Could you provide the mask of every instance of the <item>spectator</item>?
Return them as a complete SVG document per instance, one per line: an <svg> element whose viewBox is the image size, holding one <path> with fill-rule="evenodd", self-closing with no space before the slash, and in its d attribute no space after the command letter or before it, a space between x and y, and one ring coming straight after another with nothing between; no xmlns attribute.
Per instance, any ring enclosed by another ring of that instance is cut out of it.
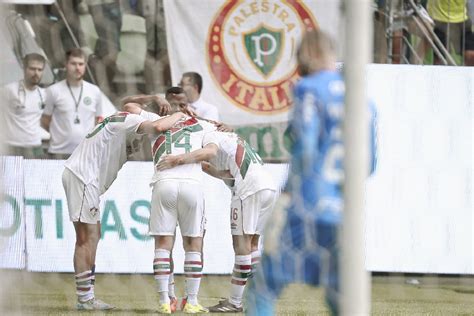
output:
<svg viewBox="0 0 474 316"><path fill-rule="evenodd" d="M215 121L219 121L219 116L217 107L206 102L202 100L201 95L203 84L201 75L195 72L185 72L182 76L179 86L182 87L188 99L188 101L192 110L197 113L197 115L203 118Z"/></svg>
<svg viewBox="0 0 474 316"><path fill-rule="evenodd" d="M466 3L466 0L428 0L427 6L429 14L433 19L435 23L434 31L448 51L454 50L455 54L462 55L462 47L464 47L464 35L466 26L466 22L468 19ZM439 60L435 55L434 64L440 64Z"/></svg>
<svg viewBox="0 0 474 316"><path fill-rule="evenodd" d="M46 91L47 98L46 105L41 120L41 125L51 134L51 138L48 151L52 158L61 159L67 159L73 151L85 136L95 125L99 120L102 113L102 94L98 87L90 83L83 80L87 60L84 52L78 48L74 48L66 53L66 79L59 82L49 87Z"/></svg>
<svg viewBox="0 0 474 316"><path fill-rule="evenodd" d="M119 0L86 0L98 37L94 50L95 58L91 59L91 64L99 86L109 96L116 92L112 84L117 69L116 60L121 49L120 44L120 33L122 25L122 15Z"/></svg>
<svg viewBox="0 0 474 316"><path fill-rule="evenodd" d="M45 65L45 59L42 55L35 53L31 53L26 55L23 59L24 76L22 80L13 82L5 86L2 90L2 99L4 103L3 122L5 129L6 155L22 156L25 158L42 158L44 154L41 146L42 142L41 135L43 134L40 127L40 119L43 111L46 93L43 88L39 87Z"/></svg>

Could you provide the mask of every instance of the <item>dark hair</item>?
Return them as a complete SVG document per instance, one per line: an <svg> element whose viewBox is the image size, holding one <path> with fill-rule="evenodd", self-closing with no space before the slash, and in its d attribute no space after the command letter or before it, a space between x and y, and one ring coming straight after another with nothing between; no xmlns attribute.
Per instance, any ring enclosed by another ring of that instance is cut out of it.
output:
<svg viewBox="0 0 474 316"><path fill-rule="evenodd" d="M183 74L183 77L186 77L191 79L192 84L196 84L198 88L198 93L200 94L202 90L203 84L202 78L200 74L196 72L187 72Z"/></svg>
<svg viewBox="0 0 474 316"><path fill-rule="evenodd" d="M73 49L69 49L66 53L66 63L72 57L78 57L83 58L87 63L87 57L84 51L80 48L71 48Z"/></svg>
<svg viewBox="0 0 474 316"><path fill-rule="evenodd" d="M30 54L26 54L23 58L23 66L25 69L28 65L30 61L37 61L42 63L45 64L46 60L44 56L40 54L36 53L28 53Z"/></svg>
<svg viewBox="0 0 474 316"><path fill-rule="evenodd" d="M170 88L166 90L165 97L168 101L168 97L171 95L182 94L184 94L184 90L180 87L170 87Z"/></svg>

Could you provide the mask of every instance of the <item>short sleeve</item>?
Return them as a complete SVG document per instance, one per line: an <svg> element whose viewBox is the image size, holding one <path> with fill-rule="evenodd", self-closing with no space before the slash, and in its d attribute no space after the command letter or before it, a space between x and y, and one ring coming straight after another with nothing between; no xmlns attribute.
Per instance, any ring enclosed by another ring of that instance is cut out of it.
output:
<svg viewBox="0 0 474 316"><path fill-rule="evenodd" d="M204 147L209 144L212 143L216 145L219 145L219 135L217 131L212 131L214 132L209 132L204 135L202 143L202 147Z"/></svg>
<svg viewBox="0 0 474 316"><path fill-rule="evenodd" d="M52 85L51 87L48 87L45 92L46 97L45 98L45 107L43 111L43 114L51 116L54 110L54 93Z"/></svg>
<svg viewBox="0 0 474 316"><path fill-rule="evenodd" d="M125 127L128 133L137 133L139 126L145 121L147 121L147 119L139 115L133 114L128 114L126 117L125 123L126 125Z"/></svg>

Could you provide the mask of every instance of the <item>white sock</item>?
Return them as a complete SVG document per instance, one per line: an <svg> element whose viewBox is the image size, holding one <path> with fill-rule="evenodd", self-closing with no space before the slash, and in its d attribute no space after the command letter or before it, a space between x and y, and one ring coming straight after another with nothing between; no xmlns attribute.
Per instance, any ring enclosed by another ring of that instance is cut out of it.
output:
<svg viewBox="0 0 474 316"><path fill-rule="evenodd" d="M175 290L174 274L172 271L169 276L168 287L168 293L169 297L176 297Z"/></svg>
<svg viewBox="0 0 474 316"><path fill-rule="evenodd" d="M155 249L155 254L153 264L154 277L156 282L156 288L159 295L159 299L160 303L169 303L170 301L168 294L168 284L170 272L170 251L163 249Z"/></svg>
<svg viewBox="0 0 474 316"><path fill-rule="evenodd" d="M184 273L185 271L185 291L187 295L188 299L188 303L193 305L197 305L198 303L197 297L199 290L200 283L202 275L202 269L201 252L185 252Z"/></svg>
<svg viewBox="0 0 474 316"><path fill-rule="evenodd" d="M92 287L92 273L91 269L86 271L82 272L75 275L76 290L76 294L79 302L84 302L89 301L89 300L94 298L94 293Z"/></svg>
<svg viewBox="0 0 474 316"><path fill-rule="evenodd" d="M251 253L252 261L252 276L255 274L257 269L260 262L261 256L261 252L260 250L256 250Z"/></svg>
<svg viewBox="0 0 474 316"><path fill-rule="evenodd" d="M251 273L251 262L252 258L251 255L235 255L235 262L231 282L231 296L230 294L229 302L237 306L238 307L242 306L242 298L246 283Z"/></svg>

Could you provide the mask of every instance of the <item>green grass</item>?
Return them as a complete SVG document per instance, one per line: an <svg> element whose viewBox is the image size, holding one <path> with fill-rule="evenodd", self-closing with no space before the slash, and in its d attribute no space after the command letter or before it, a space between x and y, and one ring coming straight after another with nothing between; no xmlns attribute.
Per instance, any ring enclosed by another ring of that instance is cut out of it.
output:
<svg viewBox="0 0 474 316"><path fill-rule="evenodd" d="M157 296L155 292L153 276L149 275L123 275L103 274L97 276L96 296L118 307L113 311L100 313L80 312L74 310L75 300L73 274L45 273L32 273L21 271L2 270L0 276L2 297L0 303L2 308L1 315L107 315L153 314L157 306ZM408 277L400 276L390 277L372 277L372 315L474 315L474 278L470 277L460 278L430 277L418 278L420 285L411 285L406 283ZM278 315L329 315L324 302L324 294L322 289L301 285L290 285L278 301ZM215 304L220 297L226 296L229 292L229 276L205 276L201 285L200 302L206 306ZM182 293L183 276L176 276L177 294Z"/></svg>

